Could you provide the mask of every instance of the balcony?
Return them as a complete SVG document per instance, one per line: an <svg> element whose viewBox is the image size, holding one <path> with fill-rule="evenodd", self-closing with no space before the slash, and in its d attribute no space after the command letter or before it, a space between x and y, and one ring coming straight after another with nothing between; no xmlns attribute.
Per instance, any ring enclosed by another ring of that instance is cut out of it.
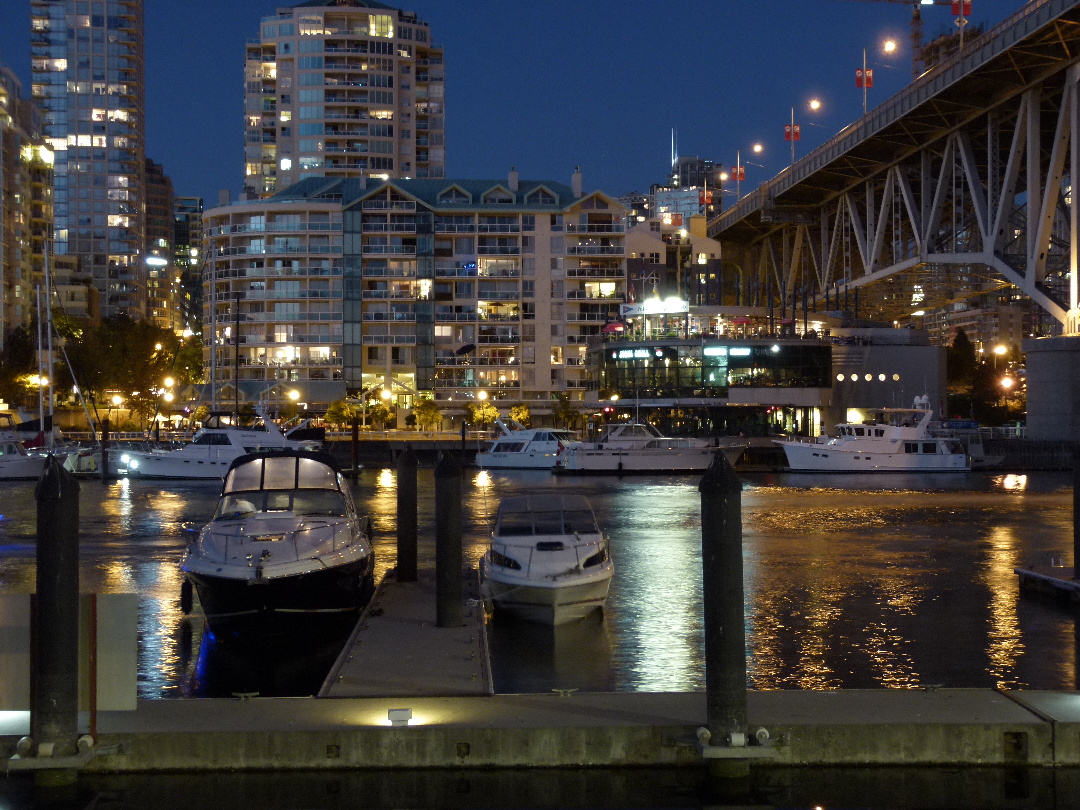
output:
<svg viewBox="0 0 1080 810"><path fill-rule="evenodd" d="M613 222L611 223L590 223L585 225L581 225L572 223L566 223L565 230L568 233L585 234L620 234L625 232L625 224Z"/></svg>
<svg viewBox="0 0 1080 810"><path fill-rule="evenodd" d="M366 290L362 290L362 300L401 300L414 301L417 297L415 291L394 289L393 290L377 289L370 289Z"/></svg>
<svg viewBox="0 0 1080 810"><path fill-rule="evenodd" d="M580 245L571 245L567 247L567 255L572 256L623 256L626 250L622 244L616 245L598 245L582 244Z"/></svg>
<svg viewBox="0 0 1080 810"><path fill-rule="evenodd" d="M407 256L416 256L416 246L392 245L363 245L362 250L362 256L390 255Z"/></svg>
<svg viewBox="0 0 1080 810"><path fill-rule="evenodd" d="M416 208L415 202L411 201L397 201L379 200L367 200L362 203L362 210L367 211L406 211L415 212Z"/></svg>
<svg viewBox="0 0 1080 810"><path fill-rule="evenodd" d="M416 319L415 313L396 313L374 312L364 312L362 315L362 322L404 322L415 323Z"/></svg>

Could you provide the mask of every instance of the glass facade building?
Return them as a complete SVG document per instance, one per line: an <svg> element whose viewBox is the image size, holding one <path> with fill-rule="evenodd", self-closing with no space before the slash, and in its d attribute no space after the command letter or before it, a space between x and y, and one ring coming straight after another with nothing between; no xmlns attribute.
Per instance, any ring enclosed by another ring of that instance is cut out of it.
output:
<svg viewBox="0 0 1080 810"><path fill-rule="evenodd" d="M137 319L147 317L147 269L145 264L144 83L143 0L31 0L32 95L44 114L44 133L55 154L54 197L55 250L57 254L78 256L100 294L103 316L126 314Z"/></svg>

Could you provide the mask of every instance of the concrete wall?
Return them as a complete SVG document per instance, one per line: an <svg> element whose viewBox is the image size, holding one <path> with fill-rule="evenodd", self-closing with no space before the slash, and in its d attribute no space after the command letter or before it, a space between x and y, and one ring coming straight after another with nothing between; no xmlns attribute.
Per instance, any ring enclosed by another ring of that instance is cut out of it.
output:
<svg viewBox="0 0 1080 810"><path fill-rule="evenodd" d="M1027 438L1034 440L1080 441L1080 337L1063 337L1039 338L1025 341L1023 347L1026 357L1027 393Z"/></svg>

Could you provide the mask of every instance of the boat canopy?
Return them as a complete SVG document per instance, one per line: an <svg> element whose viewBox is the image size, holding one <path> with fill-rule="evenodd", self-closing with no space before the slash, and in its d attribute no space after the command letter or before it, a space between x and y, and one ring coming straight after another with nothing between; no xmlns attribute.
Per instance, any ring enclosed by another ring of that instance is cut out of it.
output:
<svg viewBox="0 0 1080 810"><path fill-rule="evenodd" d="M494 533L496 537L533 535L599 533L594 514L587 499L579 495L546 495L506 497L501 501L496 521Z"/></svg>
<svg viewBox="0 0 1080 810"><path fill-rule="evenodd" d="M332 459L324 453L306 453L302 451L276 451L242 456L234 461L225 477L223 493L268 489L339 489L338 470Z"/></svg>

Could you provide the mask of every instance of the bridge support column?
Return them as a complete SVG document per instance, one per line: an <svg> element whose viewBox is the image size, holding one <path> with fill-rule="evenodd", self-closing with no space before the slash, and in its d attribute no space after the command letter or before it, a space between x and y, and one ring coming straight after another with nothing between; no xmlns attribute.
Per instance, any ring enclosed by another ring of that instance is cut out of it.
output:
<svg viewBox="0 0 1080 810"><path fill-rule="evenodd" d="M1062 336L1024 340L1022 348L1026 355L1027 403L1027 439L1054 441L1080 441L1080 336Z"/></svg>

